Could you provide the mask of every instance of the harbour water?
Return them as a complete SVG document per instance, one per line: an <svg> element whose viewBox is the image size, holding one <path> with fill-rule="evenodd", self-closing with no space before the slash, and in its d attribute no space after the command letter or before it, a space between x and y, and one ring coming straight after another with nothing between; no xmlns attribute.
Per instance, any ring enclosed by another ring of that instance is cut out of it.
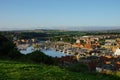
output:
<svg viewBox="0 0 120 80"><path fill-rule="evenodd" d="M40 50L47 55L51 56L52 57L60 57L68 55L62 52L56 51L53 49L49 49L47 50L45 49ZM31 46L29 47L28 47L25 49L24 50L20 50L21 53L24 54L28 54L36 50Z"/></svg>
<svg viewBox="0 0 120 80"><path fill-rule="evenodd" d="M67 54L57 51L54 50L54 49L51 49L47 50L43 50L41 51L47 55L54 57L60 57L68 55Z"/></svg>

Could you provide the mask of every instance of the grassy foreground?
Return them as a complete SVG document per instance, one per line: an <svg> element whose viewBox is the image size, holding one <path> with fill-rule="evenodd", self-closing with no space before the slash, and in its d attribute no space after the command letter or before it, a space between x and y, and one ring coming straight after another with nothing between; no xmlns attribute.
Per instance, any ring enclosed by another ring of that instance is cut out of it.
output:
<svg viewBox="0 0 120 80"><path fill-rule="evenodd" d="M80 73L72 72L62 69L57 66L49 66L42 64L36 65L38 64L33 64L23 63L11 61L0 60L0 80L120 80L120 77L109 75L107 75L103 74L105 75L98 73Z"/></svg>

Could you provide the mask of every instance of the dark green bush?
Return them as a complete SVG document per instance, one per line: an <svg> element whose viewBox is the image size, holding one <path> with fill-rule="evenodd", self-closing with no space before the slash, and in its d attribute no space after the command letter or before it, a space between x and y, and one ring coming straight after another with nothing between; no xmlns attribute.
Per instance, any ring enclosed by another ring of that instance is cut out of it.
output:
<svg viewBox="0 0 120 80"><path fill-rule="evenodd" d="M69 71L78 72L88 72L89 70L87 66L88 65L86 65L82 63L76 63L70 66L66 67Z"/></svg>
<svg viewBox="0 0 120 80"><path fill-rule="evenodd" d="M27 61L35 63L41 63L50 64L54 64L54 59L51 57L47 55L46 56L43 52L37 51L35 51L31 53L26 55L25 56L27 60Z"/></svg>

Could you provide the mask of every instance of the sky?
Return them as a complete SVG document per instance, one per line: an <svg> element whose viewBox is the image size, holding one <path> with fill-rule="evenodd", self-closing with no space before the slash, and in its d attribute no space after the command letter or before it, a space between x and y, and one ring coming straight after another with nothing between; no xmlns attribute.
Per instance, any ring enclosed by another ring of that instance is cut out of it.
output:
<svg viewBox="0 0 120 80"><path fill-rule="evenodd" d="M56 29L67 29L71 28L72 29L77 28L81 29L82 28L87 29L93 27L94 27L98 29L102 27L120 27L120 0L0 0L0 30L19 29L35 29L39 28Z"/></svg>

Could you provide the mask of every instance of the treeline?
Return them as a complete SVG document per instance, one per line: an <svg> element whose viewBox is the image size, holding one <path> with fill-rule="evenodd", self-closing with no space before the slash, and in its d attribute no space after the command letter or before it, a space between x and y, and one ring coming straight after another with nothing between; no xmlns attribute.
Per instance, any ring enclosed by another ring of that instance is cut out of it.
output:
<svg viewBox="0 0 120 80"><path fill-rule="evenodd" d="M86 35L115 35L120 34L120 32L118 31L114 32L106 31L101 32L99 31L94 31L92 32L86 32Z"/></svg>
<svg viewBox="0 0 120 80"><path fill-rule="evenodd" d="M25 32L18 35L20 36L17 37L24 39L39 38L40 37L48 37L49 35L45 33L41 33L29 32Z"/></svg>
<svg viewBox="0 0 120 80"><path fill-rule="evenodd" d="M15 36L19 38L30 38L43 37L49 37L62 36L67 36L71 37L76 36L81 36L87 34L85 32L75 31L67 31L53 30L44 30L39 32L32 31L34 32L30 31L32 32L26 31L6 31L0 32L2 34L8 37L12 37Z"/></svg>

